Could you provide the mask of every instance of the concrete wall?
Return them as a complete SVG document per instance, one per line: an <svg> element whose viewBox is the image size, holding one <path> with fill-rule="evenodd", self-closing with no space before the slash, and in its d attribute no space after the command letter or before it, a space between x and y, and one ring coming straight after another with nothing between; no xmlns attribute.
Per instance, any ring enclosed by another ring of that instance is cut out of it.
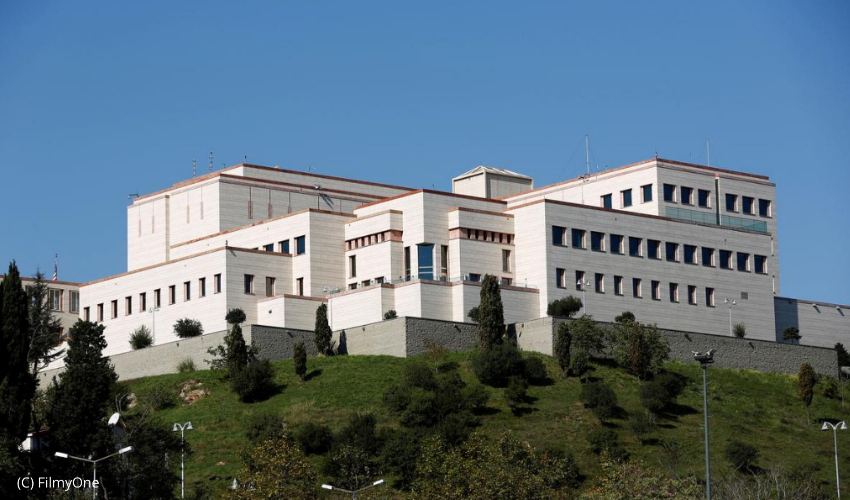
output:
<svg viewBox="0 0 850 500"><path fill-rule="evenodd" d="M294 346L297 342L304 342L306 350L308 356L316 356L315 336L313 331L257 325L249 325L243 329L243 335L249 340L252 347L259 350L259 357L273 361L292 359Z"/></svg>

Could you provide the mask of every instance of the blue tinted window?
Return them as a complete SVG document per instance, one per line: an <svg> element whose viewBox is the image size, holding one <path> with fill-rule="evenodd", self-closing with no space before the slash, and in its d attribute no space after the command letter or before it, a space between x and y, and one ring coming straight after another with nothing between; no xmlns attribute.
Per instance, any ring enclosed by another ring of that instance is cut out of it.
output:
<svg viewBox="0 0 850 500"><path fill-rule="evenodd" d="M726 210L732 212L737 211L737 196L730 194L726 194L725 198L726 202Z"/></svg>
<svg viewBox="0 0 850 500"><path fill-rule="evenodd" d="M748 197L744 196L742 199L742 212L749 214L754 214L754 200L752 197Z"/></svg>
<svg viewBox="0 0 850 500"><path fill-rule="evenodd" d="M623 207L627 207L632 206L632 190L630 189L622 191L622 201Z"/></svg>
<svg viewBox="0 0 850 500"><path fill-rule="evenodd" d="M613 235L613 233L610 237L610 250L612 253L623 254L623 236L619 235Z"/></svg>
<svg viewBox="0 0 850 500"><path fill-rule="evenodd" d="M731 269L732 265L731 260L732 252L727 250L720 250L720 267L723 269Z"/></svg>
<svg viewBox="0 0 850 500"><path fill-rule="evenodd" d="M280 252L289 254L289 248L290 250L289 240L284 240L279 243L280 247Z"/></svg>
<svg viewBox="0 0 850 500"><path fill-rule="evenodd" d="M766 268L766 257L759 255L755 255L755 273L765 274L767 273Z"/></svg>
<svg viewBox="0 0 850 500"><path fill-rule="evenodd" d="M770 210L771 204L770 200L759 199L759 215L763 217L770 217L771 215Z"/></svg>
<svg viewBox="0 0 850 500"><path fill-rule="evenodd" d="M591 249L595 251L604 251L604 233L596 232L591 232Z"/></svg>
<svg viewBox="0 0 850 500"><path fill-rule="evenodd" d="M660 241L656 240L648 240L648 257L652 259L660 259Z"/></svg>
<svg viewBox="0 0 850 500"><path fill-rule="evenodd" d="M685 252L684 258L685 262L691 264L696 264L696 246L688 245L684 245L684 254Z"/></svg>
<svg viewBox="0 0 850 500"><path fill-rule="evenodd" d="M702 262L703 266L714 267L714 249L705 247L702 247Z"/></svg>
<svg viewBox="0 0 850 500"><path fill-rule="evenodd" d="M709 207L710 203L710 191L701 189L698 189L698 205L705 208Z"/></svg>
<svg viewBox="0 0 850 500"><path fill-rule="evenodd" d="M610 194L606 194L608 195L604 195L601 197L602 205L605 208L612 208L612 195Z"/></svg>
<svg viewBox="0 0 850 500"><path fill-rule="evenodd" d="M737 252L737 269L740 271L749 272L749 254L745 253Z"/></svg>
<svg viewBox="0 0 850 500"><path fill-rule="evenodd" d="M641 255L641 239L634 237L629 237L629 255L637 257Z"/></svg>
<svg viewBox="0 0 850 500"><path fill-rule="evenodd" d="M264 246L264 250L268 252L273 252L274 250L274 244L268 244Z"/></svg>
<svg viewBox="0 0 850 500"><path fill-rule="evenodd" d="M585 247L584 238L585 240L585 231L577 229L572 229L572 247L577 248L584 249Z"/></svg>
<svg viewBox="0 0 850 500"><path fill-rule="evenodd" d="M306 251L306 237L304 236L300 236L295 239L296 241L296 253L297 255L301 255L305 253Z"/></svg>
<svg viewBox="0 0 850 500"><path fill-rule="evenodd" d="M675 185L665 184L664 185L663 189L664 193L664 201L672 202L675 201Z"/></svg>
<svg viewBox="0 0 850 500"><path fill-rule="evenodd" d="M653 200L652 189L652 185L650 184L651 185L646 185L642 186L642 201L645 202L650 202Z"/></svg>
<svg viewBox="0 0 850 500"><path fill-rule="evenodd" d="M552 226L553 244L557 246L566 246L565 238L566 232L566 228L558 226Z"/></svg>
<svg viewBox="0 0 850 500"><path fill-rule="evenodd" d="M419 279L423 279L432 280L434 275L433 260L433 254L434 244L422 244L418 245L418 275Z"/></svg>
<svg viewBox="0 0 850 500"><path fill-rule="evenodd" d="M676 243L667 242L665 245L666 260L672 262L678 262L678 254L677 256L678 248L678 244Z"/></svg>
<svg viewBox="0 0 850 500"><path fill-rule="evenodd" d="M693 189L689 187L681 187L681 203L686 204L693 204L692 196L693 192Z"/></svg>

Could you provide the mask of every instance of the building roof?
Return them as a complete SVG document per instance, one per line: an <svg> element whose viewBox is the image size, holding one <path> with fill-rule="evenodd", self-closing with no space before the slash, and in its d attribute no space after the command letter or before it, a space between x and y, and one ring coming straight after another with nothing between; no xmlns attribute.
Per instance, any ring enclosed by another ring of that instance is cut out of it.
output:
<svg viewBox="0 0 850 500"><path fill-rule="evenodd" d="M482 173L487 173L510 177L512 177L529 180L534 180L530 177L510 170L487 166L480 165L452 179L457 180Z"/></svg>

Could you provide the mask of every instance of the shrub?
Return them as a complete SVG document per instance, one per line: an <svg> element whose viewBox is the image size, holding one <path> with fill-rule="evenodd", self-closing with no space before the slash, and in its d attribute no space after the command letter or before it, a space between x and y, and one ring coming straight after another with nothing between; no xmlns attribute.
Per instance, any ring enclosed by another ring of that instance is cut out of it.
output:
<svg viewBox="0 0 850 500"><path fill-rule="evenodd" d="M611 336L615 361L621 366L626 367L632 373L640 378L644 378L652 374L659 373L664 363L669 357L669 342L661 337L655 325L644 325L633 320L625 319L616 323L613 327Z"/></svg>
<svg viewBox="0 0 850 500"><path fill-rule="evenodd" d="M307 493L315 490L318 479L310 461L306 458L293 440L284 434L277 439L263 441L243 453L243 468L238 474L241 484L238 489L225 491L220 498L224 500L242 500L256 498L290 498L294 499L315 498L313 494Z"/></svg>
<svg viewBox="0 0 850 500"><path fill-rule="evenodd" d="M615 392L607 385L601 382L591 382L583 385L580 394L580 400L586 407L590 408L602 422L613 417L616 411L618 401Z"/></svg>
<svg viewBox="0 0 850 500"><path fill-rule="evenodd" d="M525 402L528 387L528 383L525 379L515 376L511 376L505 389L505 398L508 405L511 410L516 411L519 405Z"/></svg>
<svg viewBox="0 0 850 500"><path fill-rule="evenodd" d="M351 415L346 423L334 438L334 448L349 447L364 451L370 456L375 456L381 446L376 437L376 433L377 419L372 413L356 413Z"/></svg>
<svg viewBox="0 0 850 500"><path fill-rule="evenodd" d="M724 453L726 460L737 470L750 470L760 455L759 451L752 445L738 441L730 441L726 447Z"/></svg>
<svg viewBox="0 0 850 500"><path fill-rule="evenodd" d="M138 401L143 405L147 406L152 410L157 411L176 406L178 400L176 388L170 383L163 381L156 381L149 386L141 391L138 396Z"/></svg>
<svg viewBox="0 0 850 500"><path fill-rule="evenodd" d="M384 444L381 452L380 461L382 473L394 476L393 487L397 489L408 489L415 478L421 450L421 437L419 432L403 429L385 431L383 438Z"/></svg>
<svg viewBox="0 0 850 500"><path fill-rule="evenodd" d="M733 328L733 332L736 337L739 338L744 338L746 334L746 325L743 323L736 323Z"/></svg>
<svg viewBox="0 0 850 500"><path fill-rule="evenodd" d="M783 340L790 341L788 340L795 341L801 339L800 331L798 327L791 326L787 328L783 331Z"/></svg>
<svg viewBox="0 0 850 500"><path fill-rule="evenodd" d="M397 312L393 309L389 309L383 316L384 320L388 320L397 318L398 317Z"/></svg>
<svg viewBox="0 0 850 500"><path fill-rule="evenodd" d="M596 429L587 433L588 442L590 443L592 452L598 455L604 453L616 460L626 460L629 454L620 446L617 434L614 430L608 429Z"/></svg>
<svg viewBox="0 0 850 500"><path fill-rule="evenodd" d="M245 322L247 318L245 312L241 309L235 308L229 310L225 318L227 323L233 325L237 325L241 324Z"/></svg>
<svg viewBox="0 0 850 500"><path fill-rule="evenodd" d="M686 385L686 378L680 375L668 372L666 372L655 376L654 381L666 389L673 403L679 395L680 396Z"/></svg>
<svg viewBox="0 0 850 500"><path fill-rule="evenodd" d="M844 346L840 343L836 343L835 348L838 358L838 362L839 366L850 366L850 355Z"/></svg>
<svg viewBox="0 0 850 500"><path fill-rule="evenodd" d="M275 439L283 434L285 426L283 420L279 417L273 414L267 413L251 414L246 426L246 437L251 443L256 444L269 439Z"/></svg>
<svg viewBox="0 0 850 500"><path fill-rule="evenodd" d="M263 400L270 396L275 391L274 376L274 371L269 361L264 359L249 364L231 376L232 389L237 393L241 401L246 402L251 402Z"/></svg>
<svg viewBox="0 0 850 500"><path fill-rule="evenodd" d="M529 383L538 384L545 382L548 378L548 373L545 364L541 358L535 357L526 357L524 360L524 369L523 376Z"/></svg>
<svg viewBox="0 0 850 500"><path fill-rule="evenodd" d="M636 321L636 317L631 311L625 311L619 315L615 317L614 322L617 323L624 324L622 323L634 322Z"/></svg>
<svg viewBox="0 0 850 500"><path fill-rule="evenodd" d="M562 317L571 318L580 311L582 307L582 300L573 296L569 296L567 297L550 302L547 307L547 316Z"/></svg>
<svg viewBox="0 0 850 500"><path fill-rule="evenodd" d="M194 360L191 358L185 358L179 362L177 366L177 371L180 373L186 373L193 372L197 370Z"/></svg>
<svg viewBox="0 0 850 500"><path fill-rule="evenodd" d="M808 421L810 422L809 410L813 397L813 390L816 383L816 375L811 365L807 361L801 365L798 377L798 393L805 406Z"/></svg>
<svg viewBox="0 0 850 500"><path fill-rule="evenodd" d="M562 372L562 377L567 377L569 372L570 362L570 351L571 337L568 324L565 321L558 326L556 342L554 348L554 354L558 361L559 366Z"/></svg>
<svg viewBox="0 0 850 500"><path fill-rule="evenodd" d="M295 433L295 438L298 442L306 455L327 453L333 445L333 434L330 428L326 425L313 422L307 422L299 427Z"/></svg>
<svg viewBox="0 0 850 500"><path fill-rule="evenodd" d="M203 328L200 321L188 318L178 319L174 326L174 331L177 336L182 339L200 336L203 334Z"/></svg>
<svg viewBox="0 0 850 500"><path fill-rule="evenodd" d="M449 351L445 346L438 342L426 339L424 345L427 350L427 356L434 364L434 369L435 373L439 373L440 363L447 355Z"/></svg>
<svg viewBox="0 0 850 500"><path fill-rule="evenodd" d="M478 353L472 358L472 365L475 375L482 383L495 387L504 387L511 376L521 376L524 371L524 363L520 352L512 342L504 342L495 345L491 348Z"/></svg>
<svg viewBox="0 0 850 500"><path fill-rule="evenodd" d="M647 412L643 412L635 414L629 416L628 427L637 438L640 444L644 444L646 436L652 432L655 426L655 422L652 414Z"/></svg>
<svg viewBox="0 0 850 500"><path fill-rule="evenodd" d="M467 316L473 323L478 323L479 321L479 306L474 306L468 311Z"/></svg>
<svg viewBox="0 0 850 500"><path fill-rule="evenodd" d="M293 356L295 373L303 381L307 372L307 359L306 348L303 342L298 342L293 347Z"/></svg>
<svg viewBox="0 0 850 500"><path fill-rule="evenodd" d="M589 355L586 350L577 349L572 351L570 361L570 365L569 372L576 376L581 377L586 373L589 366Z"/></svg>
<svg viewBox="0 0 850 500"><path fill-rule="evenodd" d="M643 384L640 388L639 393L640 401L647 410L657 415L663 412L671 402L668 391L661 385L654 381Z"/></svg>
<svg viewBox="0 0 850 500"><path fill-rule="evenodd" d="M638 461L620 462L603 461L602 466L604 475L600 479L599 484L589 489L581 496L581 500L700 500L705 497L704 486L698 483L693 477L681 478L671 478L666 474L654 468L647 467ZM728 498L743 498L738 496ZM758 498L746 496L745 498Z"/></svg>
<svg viewBox="0 0 850 500"><path fill-rule="evenodd" d="M838 397L839 391L839 387L838 382L835 377L825 377L823 386L822 391L823 396L830 399L834 399Z"/></svg>
<svg viewBox="0 0 850 500"><path fill-rule="evenodd" d="M129 339L129 343L134 351L135 350L146 348L152 346L154 340L148 327L143 325L135 329L131 334Z"/></svg>

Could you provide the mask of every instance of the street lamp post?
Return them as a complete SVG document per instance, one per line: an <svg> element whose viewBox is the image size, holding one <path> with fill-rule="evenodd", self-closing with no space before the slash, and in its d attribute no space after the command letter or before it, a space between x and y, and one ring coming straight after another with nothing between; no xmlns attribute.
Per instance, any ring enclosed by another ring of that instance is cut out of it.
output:
<svg viewBox="0 0 850 500"><path fill-rule="evenodd" d="M711 349L705 353L693 352L695 360L701 364L703 371L703 382L704 396L703 400L704 406L705 453L706 475L706 499L711 500L711 483L710 460L709 433L708 410L707 387L707 365L714 362L713 357L715 350Z"/></svg>
<svg viewBox="0 0 850 500"><path fill-rule="evenodd" d="M587 314L586 292L587 288L591 283L587 280L581 280L581 279L576 282L576 285L580 287L583 293L582 304L583 314Z"/></svg>
<svg viewBox="0 0 850 500"><path fill-rule="evenodd" d="M729 330L730 336L733 336L732 309L733 307L737 305L737 301L735 300L731 300L731 302L729 298L724 298L724 304L727 304L729 308Z"/></svg>
<svg viewBox="0 0 850 500"><path fill-rule="evenodd" d="M134 446L129 446L119 450L119 451L110 455L97 459L90 459L74 456L61 452L56 452L55 456L60 458L73 459L94 464L93 465L93 479L92 483L93 493L93 498L98 499L97 474L96 476L97 463L113 457L119 455L129 452L134 451Z"/></svg>
<svg viewBox="0 0 850 500"><path fill-rule="evenodd" d="M357 494L367 489L384 484L386 482L382 479L381 479L361 489L355 490L348 490L330 485L326 484L322 484L322 488L329 490L334 490L353 495L352 496L352 500L357 500Z"/></svg>
<svg viewBox="0 0 850 500"><path fill-rule="evenodd" d="M844 421L842 421L836 424L832 424L828 422L824 422L821 429L822 431L826 431L831 428L834 434L834 445L835 463L836 479L837 495L838 500L841 500L840 484L838 460L837 445L837 430L846 430L847 427Z"/></svg>
<svg viewBox="0 0 850 500"><path fill-rule="evenodd" d="M155 333L155 324L156 326L155 319L155 313L160 310L158 309L160 308L155 307L149 310L149 313L153 314L152 315L152 330L153 344L155 344L155 338L156 340Z"/></svg>
<svg viewBox="0 0 850 500"><path fill-rule="evenodd" d="M187 430L193 430L191 422L187 422L183 425L179 424L180 423L175 423L173 427L173 432L177 432L179 430L181 433L181 498L185 498L184 484L184 455L185 443L184 432Z"/></svg>

